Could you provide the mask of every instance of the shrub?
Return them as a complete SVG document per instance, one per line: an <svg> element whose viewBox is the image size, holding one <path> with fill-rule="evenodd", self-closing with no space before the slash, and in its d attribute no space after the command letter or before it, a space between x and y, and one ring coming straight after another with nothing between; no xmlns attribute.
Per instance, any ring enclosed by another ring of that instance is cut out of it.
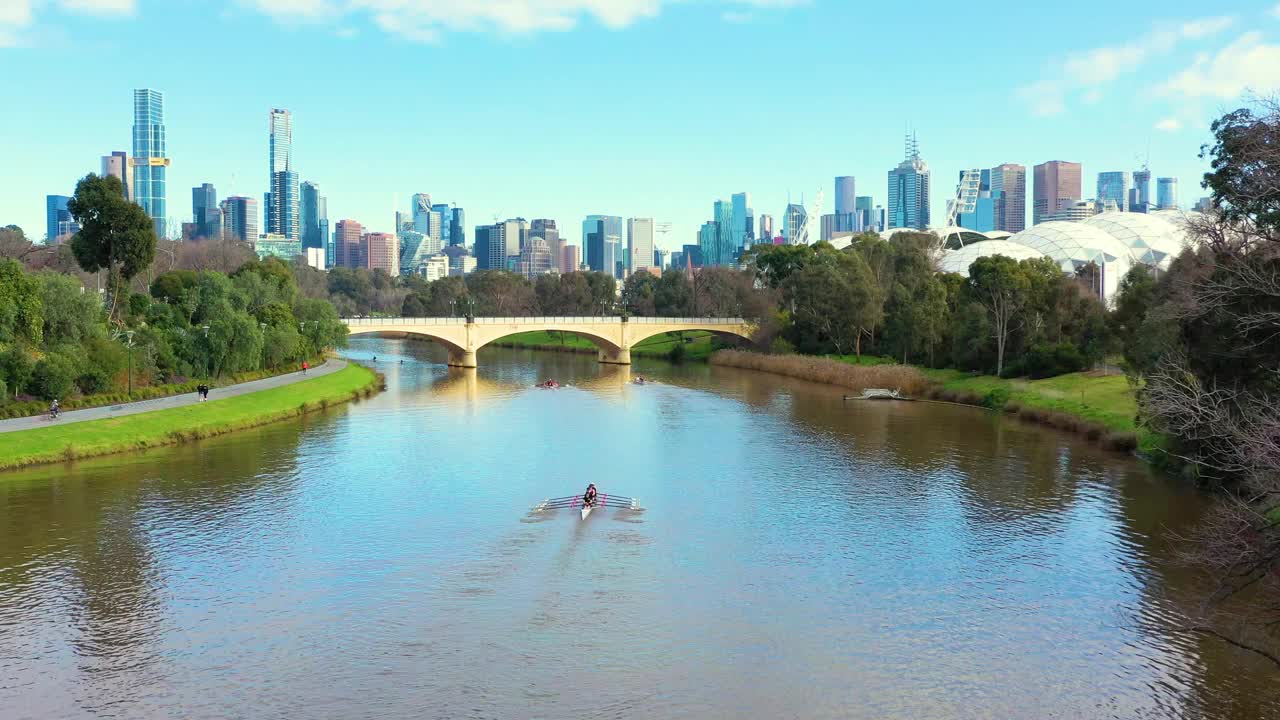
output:
<svg viewBox="0 0 1280 720"><path fill-rule="evenodd" d="M86 370L75 380L75 384L82 395L90 395L104 392L109 389L111 382L110 376L102 368L96 367L91 367Z"/></svg>
<svg viewBox="0 0 1280 720"><path fill-rule="evenodd" d="M790 355L795 354L796 350L794 345L784 337L779 336L774 338L770 344L769 353L775 355Z"/></svg>
<svg viewBox="0 0 1280 720"><path fill-rule="evenodd" d="M667 358L670 362L677 363L682 363L686 356L687 352L683 343L676 343L667 354Z"/></svg>
<svg viewBox="0 0 1280 720"><path fill-rule="evenodd" d="M77 373L72 362L61 355L51 354L37 362L27 388L34 394L46 400L62 399L71 393Z"/></svg>
<svg viewBox="0 0 1280 720"><path fill-rule="evenodd" d="M1008 387L1000 386L988 391L982 399L981 404L986 408L998 410L1004 407L1008 403L1010 392Z"/></svg>
<svg viewBox="0 0 1280 720"><path fill-rule="evenodd" d="M1014 377L1029 376L1035 380L1080 371L1087 367L1087 361L1078 348L1069 343L1052 344L1037 344L1005 369L1001 376L1007 378Z"/></svg>
<svg viewBox="0 0 1280 720"><path fill-rule="evenodd" d="M1009 400L1004 405L1004 412L1015 415L1021 411L1023 407L1017 400Z"/></svg>

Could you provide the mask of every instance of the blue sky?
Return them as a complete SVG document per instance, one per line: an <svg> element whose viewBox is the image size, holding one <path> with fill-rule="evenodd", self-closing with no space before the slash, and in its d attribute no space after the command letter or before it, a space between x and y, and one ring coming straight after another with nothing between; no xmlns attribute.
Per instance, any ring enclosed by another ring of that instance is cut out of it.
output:
<svg viewBox="0 0 1280 720"><path fill-rule="evenodd" d="M1152 174L1179 176L1184 205L1196 200L1208 122L1252 90L1264 93L1280 88L1280 4L1267 2L1076 2L1052 11L1021 1L876 3L788 0L232 0L0 0L0 70L6 97L0 133L10 171L0 174L0 224L17 223L35 237L43 236L45 194L70 194L78 177L97 168L100 155L129 148L132 88L149 87L165 91L169 157L169 213L189 220L191 187L212 181L220 194L261 196L267 185L267 114L273 106L294 111L296 167L328 195L330 219L354 218L373 230L392 230L394 212L416 191L466 208L468 227L500 217L555 217L569 241L577 241L584 214L654 217L674 226L662 247L691 242L716 198L749 190L756 213L780 216L788 196L811 203L821 186L830 212L833 175L854 174L859 194L885 202L885 173L901 159L904 128L913 127L934 174L933 211L940 216L961 168L1062 159L1082 162L1088 196L1098 171L1137 168L1149 152Z"/></svg>

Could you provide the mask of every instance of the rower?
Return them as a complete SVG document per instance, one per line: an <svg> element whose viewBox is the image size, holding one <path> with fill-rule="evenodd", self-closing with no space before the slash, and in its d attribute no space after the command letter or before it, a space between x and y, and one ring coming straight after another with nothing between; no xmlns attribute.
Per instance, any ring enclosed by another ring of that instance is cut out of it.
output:
<svg viewBox="0 0 1280 720"><path fill-rule="evenodd" d="M597 493L596 486L590 482L583 497L583 505L589 507L596 505Z"/></svg>

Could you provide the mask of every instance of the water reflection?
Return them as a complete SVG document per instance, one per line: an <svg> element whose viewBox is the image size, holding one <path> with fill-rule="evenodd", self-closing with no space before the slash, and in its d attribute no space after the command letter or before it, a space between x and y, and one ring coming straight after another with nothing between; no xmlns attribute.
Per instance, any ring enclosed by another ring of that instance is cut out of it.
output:
<svg viewBox="0 0 1280 720"><path fill-rule="evenodd" d="M1198 521L1206 500L1141 466L1060 435L969 408L920 404L846 403L829 387L703 365L600 366L589 356L485 349L478 370L449 369L442 351L425 342L357 339L350 353L386 375L389 391L369 401L267 428L176 448L12 474L0 483L0 706L7 717L403 716L848 717L1028 716L1099 717L1263 717L1274 711L1264 666L1222 646L1175 632L1193 579L1176 563L1170 535ZM578 492L588 482L642 499L646 512L598 511L585 523L567 515L529 516L529 507L545 497ZM549 377L569 386L553 392L533 388Z"/></svg>

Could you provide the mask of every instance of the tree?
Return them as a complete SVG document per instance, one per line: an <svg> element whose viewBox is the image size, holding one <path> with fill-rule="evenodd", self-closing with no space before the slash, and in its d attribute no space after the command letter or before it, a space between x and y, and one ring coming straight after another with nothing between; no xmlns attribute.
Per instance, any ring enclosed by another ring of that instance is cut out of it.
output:
<svg viewBox="0 0 1280 720"><path fill-rule="evenodd" d="M807 352L825 352L830 347L840 354L861 353L861 338L882 318L883 302L878 287L865 262L857 254L841 253L831 262L815 262L789 276L786 289L795 306L792 316L792 330L797 348Z"/></svg>
<svg viewBox="0 0 1280 720"><path fill-rule="evenodd" d="M655 300L656 292L660 281L658 277L647 272L637 272L629 276L624 285L622 297L623 307L628 314L635 316L653 316L657 315Z"/></svg>
<svg viewBox="0 0 1280 720"><path fill-rule="evenodd" d="M30 254L36 251L37 247L25 235L24 231L18 225L8 225L0 228L0 258L22 260Z"/></svg>
<svg viewBox="0 0 1280 720"><path fill-rule="evenodd" d="M946 289L941 280L930 276L912 290L901 282L895 282L885 306L885 336L906 365L912 355L927 351L931 365L934 347L941 341L948 319Z"/></svg>
<svg viewBox="0 0 1280 720"><path fill-rule="evenodd" d="M0 397L17 395L28 383L34 369L34 364L32 360L23 348L15 346L0 353L0 382L7 388L7 392L0 392Z"/></svg>
<svg viewBox="0 0 1280 720"><path fill-rule="evenodd" d="M28 385L34 394L46 400L60 400L70 394L74 387L74 382L77 376L75 364L70 360L58 354L48 354L36 363L30 379Z"/></svg>
<svg viewBox="0 0 1280 720"><path fill-rule="evenodd" d="M655 288L654 295L655 315L662 317L685 317L691 315L692 287L689 278L682 270L671 268L664 271Z"/></svg>
<svg viewBox="0 0 1280 720"><path fill-rule="evenodd" d="M43 337L43 302L41 284L22 269L16 261L0 258L0 344L23 342L38 345Z"/></svg>
<svg viewBox="0 0 1280 720"><path fill-rule="evenodd" d="M115 319L118 300L125 291L127 282L151 264L155 256L157 239L153 223L140 206L125 199L121 182L117 177L89 174L79 181L74 195L68 203L68 209L82 229L71 239L71 247L81 268L88 272L108 271L108 287L111 297L110 318Z"/></svg>
<svg viewBox="0 0 1280 720"><path fill-rule="evenodd" d="M791 275L807 266L815 257L815 247L807 245L781 245L761 244L750 248L742 261L743 266L750 268L758 280L769 287L776 289L784 287Z"/></svg>
<svg viewBox="0 0 1280 720"><path fill-rule="evenodd" d="M1181 254L1150 290L1143 278L1133 278L1121 298L1125 330L1144 314L1136 334L1135 360L1142 382L1139 398L1140 416L1148 427L1165 438L1163 453L1183 464L1185 473L1230 492L1206 517L1193 558L1210 576L1215 590L1206 600L1204 617L1193 629L1265 655L1280 668L1280 508L1280 376L1275 363L1280 354L1280 107L1274 101L1262 104L1260 111L1238 110L1213 123L1216 143L1202 152L1211 158L1212 171L1204 176L1216 211L1189 224L1198 246ZM1246 616L1239 615L1240 604L1223 604L1247 591Z"/></svg>
<svg viewBox="0 0 1280 720"><path fill-rule="evenodd" d="M490 317L520 317L533 315L537 309L537 301L532 284L524 276L501 270L488 270L474 273L466 278L467 293L475 299L474 315Z"/></svg>
<svg viewBox="0 0 1280 720"><path fill-rule="evenodd" d="M1022 323L1018 316L1026 301L1029 283L1027 276L1013 259L999 255L977 259L970 267L970 275L967 288L969 297L983 308L986 313L992 338L996 345L996 374L1003 373L1005 352L1010 336Z"/></svg>
<svg viewBox="0 0 1280 720"><path fill-rule="evenodd" d="M1262 102L1258 110L1243 108L1227 114L1210 125L1217 142L1201 147L1201 157L1210 159L1211 171L1204 175L1203 185L1210 190L1214 208L1228 224L1238 226L1244 224L1252 225L1263 232L1280 233L1280 99Z"/></svg>
<svg viewBox="0 0 1280 720"><path fill-rule="evenodd" d="M43 337L61 344L80 344L92 338L102 337L104 329L101 303L94 294L86 293L80 282L74 278L49 272L42 272L34 276L41 287L43 311Z"/></svg>
<svg viewBox="0 0 1280 720"><path fill-rule="evenodd" d="M693 315L703 317L738 317L742 315L744 301L753 281L750 275L722 266L705 266L693 273L691 305Z"/></svg>

